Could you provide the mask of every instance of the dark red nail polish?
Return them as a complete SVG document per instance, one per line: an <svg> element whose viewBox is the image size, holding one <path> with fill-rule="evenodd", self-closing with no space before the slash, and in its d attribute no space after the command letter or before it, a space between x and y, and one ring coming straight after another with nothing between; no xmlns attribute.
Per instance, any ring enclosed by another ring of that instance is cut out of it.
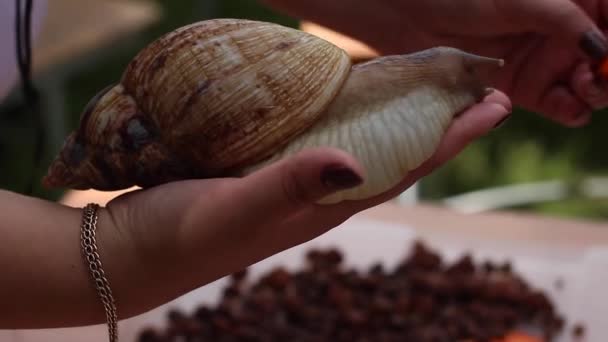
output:
<svg viewBox="0 0 608 342"><path fill-rule="evenodd" d="M500 127L511 117L511 113L510 113L504 117L499 121L495 124L494 129L496 129Z"/></svg>
<svg viewBox="0 0 608 342"><path fill-rule="evenodd" d="M598 32L594 31L588 31L582 35L579 45L582 50L590 57L597 61L604 59L608 54L608 42L605 37Z"/></svg>
<svg viewBox="0 0 608 342"><path fill-rule="evenodd" d="M322 172L321 175L321 181L328 187L334 189L345 189L354 187L361 184L363 180L360 176L350 169L346 167L339 165L334 165L326 167Z"/></svg>

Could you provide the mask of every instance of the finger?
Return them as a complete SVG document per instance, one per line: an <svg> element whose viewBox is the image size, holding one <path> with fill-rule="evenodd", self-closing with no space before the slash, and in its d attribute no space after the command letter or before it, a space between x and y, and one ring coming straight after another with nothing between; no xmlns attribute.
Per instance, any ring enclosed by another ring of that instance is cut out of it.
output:
<svg viewBox="0 0 608 342"><path fill-rule="evenodd" d="M533 34L529 34L516 37L520 42L510 45L513 47L504 58L508 62L504 65L502 73L498 73L496 83L496 87L510 94L514 101L521 102L516 96L517 88L517 81L520 76L520 70L522 70L529 60L537 51L539 47L543 46L545 39ZM500 41L495 43L500 44ZM502 47L504 51L504 44Z"/></svg>
<svg viewBox="0 0 608 342"><path fill-rule="evenodd" d="M498 0L493 2L496 7L496 11L502 14L504 19L511 22L517 26L523 31L531 30L543 34L559 37L562 41L571 46L579 46L582 35L588 32L600 32L593 20L586 12L584 8L580 7L575 1L567 0L539 0L535 1L521 0Z"/></svg>
<svg viewBox="0 0 608 342"><path fill-rule="evenodd" d="M575 58L571 53L558 48L558 43L554 40L538 47L537 52L529 56L526 62L517 73L517 77L512 88L513 99L520 105L558 123L571 127L577 127L586 122L584 118L588 117L589 106L573 92L568 88L569 84L563 85L561 80L565 79L567 84L571 82L567 79L572 77L572 70L575 66L573 62ZM551 54L550 51L560 51L564 52Z"/></svg>
<svg viewBox="0 0 608 342"><path fill-rule="evenodd" d="M456 118L445 134L437 150L431 158L418 168L414 170L392 189L384 193L369 199L357 201L348 201L328 206L311 207L300 213L289 222L294 231L304 231L304 234L311 234L310 229L317 229L312 233L317 234L323 233L323 229L329 229L343 222L356 213L391 199L400 194L421 178L433 171L455 156L474 140L486 134L502 123L505 119L509 117L512 109L510 100L505 94L499 91L495 91L482 102L471 107Z"/></svg>
<svg viewBox="0 0 608 342"><path fill-rule="evenodd" d="M283 219L314 203L326 196L340 190L349 188L359 185L363 180L364 175L362 167L357 163L353 157L343 151L331 148L319 148L307 150L269 165L239 180L235 187L235 195L239 202L239 215L243 221L254 220L259 224L261 219L265 222Z"/></svg>
<svg viewBox="0 0 608 342"><path fill-rule="evenodd" d="M499 91L495 91L482 102L474 106L467 110L453 122L445 134L437 150L433 156L419 168L415 170L415 174L418 178L431 172L453 158L472 142L485 135L502 124L510 117L512 110L512 105L510 99L503 93Z"/></svg>
<svg viewBox="0 0 608 342"><path fill-rule="evenodd" d="M456 118L454 120L444 135L436 151L431 158L414 170L394 189L371 200L367 205L387 200L398 195L407 189L412 184L440 167L446 162L452 159L471 143L477 139L485 135L502 124L510 117L512 110L512 104L508 96L502 92L495 90L483 100L484 101L471 107Z"/></svg>
<svg viewBox="0 0 608 342"><path fill-rule="evenodd" d="M514 74L513 85L512 84L511 94L514 100L520 105L526 108L548 116L554 115L554 109L548 106L547 102L543 104L543 96L560 82L570 76L571 72L575 65L576 56L575 52L562 48L557 39L551 39L549 40L544 40L541 44L537 45L534 52L528 56L525 61Z"/></svg>
<svg viewBox="0 0 608 342"><path fill-rule="evenodd" d="M570 87L574 93L580 100L585 102L590 109L594 110L599 110L608 106L608 90L606 87L602 87L596 80L588 63L580 63L572 74Z"/></svg>
<svg viewBox="0 0 608 342"><path fill-rule="evenodd" d="M541 99L538 107L538 111L542 115L556 122L569 127L580 127L588 122L590 118L591 112L589 108L584 102L580 100L567 88L563 86L553 86Z"/></svg>
<svg viewBox="0 0 608 342"><path fill-rule="evenodd" d="M576 2L584 11L590 18L593 22L597 23L598 19L600 18L600 14L598 10L598 6L596 0L577 0Z"/></svg>

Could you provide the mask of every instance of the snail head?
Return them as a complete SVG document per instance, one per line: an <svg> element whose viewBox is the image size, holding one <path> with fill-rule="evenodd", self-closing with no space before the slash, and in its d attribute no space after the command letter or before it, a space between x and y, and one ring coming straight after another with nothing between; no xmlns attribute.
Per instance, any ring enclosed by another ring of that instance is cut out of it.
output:
<svg viewBox="0 0 608 342"><path fill-rule="evenodd" d="M424 84L445 89L448 94L471 94L480 102L489 92L501 68L504 64L503 60L474 54L458 49L450 47L436 47L409 54L381 57L366 63L355 66L354 70L363 71L367 74L360 78L362 93L367 92L367 86L373 79L378 80L381 84L388 81L399 88L407 89L418 88Z"/></svg>
<svg viewBox="0 0 608 342"><path fill-rule="evenodd" d="M449 86L453 86L456 88L473 90L479 101L487 95L490 90L490 85L494 83L496 76L500 69L504 64L504 60L482 56L463 51L458 49L442 47L436 59L433 64L435 64L434 69L446 76L445 80Z"/></svg>

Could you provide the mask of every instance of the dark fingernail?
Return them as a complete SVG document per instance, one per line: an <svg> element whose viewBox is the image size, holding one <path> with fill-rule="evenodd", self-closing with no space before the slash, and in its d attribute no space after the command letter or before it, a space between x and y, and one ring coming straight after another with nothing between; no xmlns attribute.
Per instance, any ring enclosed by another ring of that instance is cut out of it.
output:
<svg viewBox="0 0 608 342"><path fill-rule="evenodd" d="M360 176L350 169L346 167L339 165L333 165L325 168L322 172L321 177L321 181L328 187L332 189L345 189L354 187L361 184L363 180Z"/></svg>
<svg viewBox="0 0 608 342"><path fill-rule="evenodd" d="M496 129L500 127L511 117L511 113L510 113L505 116L499 121L495 124L494 129Z"/></svg>
<svg viewBox="0 0 608 342"><path fill-rule="evenodd" d="M608 43L605 37L598 32L594 30L593 31L589 31L583 34L580 41L580 47L587 55L595 60L601 60L608 55Z"/></svg>

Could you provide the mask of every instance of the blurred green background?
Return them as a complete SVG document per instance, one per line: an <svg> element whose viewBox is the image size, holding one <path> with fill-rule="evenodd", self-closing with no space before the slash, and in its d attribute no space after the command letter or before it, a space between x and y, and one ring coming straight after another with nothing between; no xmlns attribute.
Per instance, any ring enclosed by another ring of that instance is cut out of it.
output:
<svg viewBox="0 0 608 342"><path fill-rule="evenodd" d="M458 194L490 187L537 181L561 179L574 184L585 177L608 175L608 157L605 152L605 136L603 131L608 125L608 117L604 112L595 114L592 125L578 129L569 129L552 123L532 113L516 110L510 120L503 126L472 144L456 158L431 175L422 180L419 193L423 200L434 201ZM201 5L204 1L168 1L157 1L162 8L162 19L135 38L113 47L112 53L105 53L104 58L81 70L66 80L66 102L63 111L67 118L64 129L71 130L76 124L81 110L92 96L100 89L118 79L124 68L137 51L162 34L185 24L211 17L238 17L271 21L295 27L298 21L278 14L252 0L228 0L216 1L214 6ZM33 143L35 139L34 122L24 109L18 95L0 104L0 187L19 192L25 191L33 166ZM587 199L583 196L572 195L569 199L530 205L517 205L516 209L543 213L548 215L598 219L608 219L608 198ZM46 153L35 178L39 180L50 160L56 152L56 147ZM61 193L46 191L37 187L34 195L45 198L55 199Z"/></svg>

